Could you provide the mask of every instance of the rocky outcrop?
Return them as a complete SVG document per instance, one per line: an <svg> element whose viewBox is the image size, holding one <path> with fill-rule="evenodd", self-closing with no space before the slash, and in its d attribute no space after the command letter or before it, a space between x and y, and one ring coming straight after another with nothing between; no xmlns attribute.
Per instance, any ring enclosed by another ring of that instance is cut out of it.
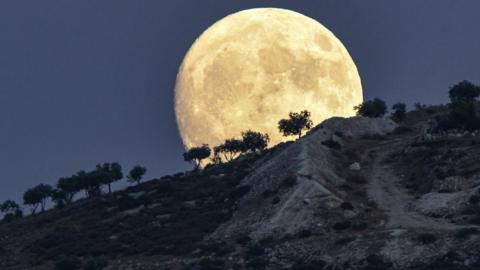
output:
<svg viewBox="0 0 480 270"><path fill-rule="evenodd" d="M252 173L242 181L242 185L251 186L251 191L238 203L238 209L231 220L220 227L212 236L219 238L229 238L245 234L257 240L274 235L276 238L295 234L303 230L324 226L325 220L321 218L322 212L326 214L329 210L320 211L320 209L338 209L345 196L344 192L338 188L347 181L339 174L334 151L323 142L332 140L341 145L348 139L371 135L385 135L394 130L396 124L389 119L379 118L365 118L361 117L343 118L336 117L327 120L315 128L305 136L272 157L258 161L254 166ZM291 178L295 179L287 188L285 183Z"/></svg>

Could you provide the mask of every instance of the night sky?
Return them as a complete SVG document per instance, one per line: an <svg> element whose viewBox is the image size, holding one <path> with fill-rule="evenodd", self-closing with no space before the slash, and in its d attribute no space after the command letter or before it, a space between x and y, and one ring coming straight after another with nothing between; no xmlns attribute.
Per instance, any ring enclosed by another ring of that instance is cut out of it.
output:
<svg viewBox="0 0 480 270"><path fill-rule="evenodd" d="M127 169L138 163L148 168L150 178L185 170L192 167L182 160L183 147L176 126L173 103L176 73L184 55L195 39L209 26L226 15L245 9L257 7L283 7L302 13L317 20L329 29L343 42L355 61L362 80L365 99L379 97L390 103L402 100L410 105L417 101L429 104L446 103L448 86L466 78L480 84L480 37L478 17L480 2L459 0L401 1L310 1L218 1L208 0L144 1L103 0L64 1L33 0L29 1L1 1L0 11L0 201L12 198L20 201L23 191L40 182L54 184L59 177L69 175L81 169L92 169L99 162L118 161Z"/></svg>

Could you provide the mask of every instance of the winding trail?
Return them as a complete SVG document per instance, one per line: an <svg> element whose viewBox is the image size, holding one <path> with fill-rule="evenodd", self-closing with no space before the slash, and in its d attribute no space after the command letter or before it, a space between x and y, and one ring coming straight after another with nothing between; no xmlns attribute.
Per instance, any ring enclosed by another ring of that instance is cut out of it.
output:
<svg viewBox="0 0 480 270"><path fill-rule="evenodd" d="M377 203L378 207L383 210L388 217L388 222L384 225L388 229L422 229L451 230L460 228L464 226L449 223L444 220L426 216L414 210L412 206L415 200L400 183L400 179L393 173L391 167L383 162L394 149L401 149L406 146L405 139L392 139L381 142L373 146L370 150L374 153L367 158L368 162L366 165L367 175L369 182L367 188L368 196Z"/></svg>

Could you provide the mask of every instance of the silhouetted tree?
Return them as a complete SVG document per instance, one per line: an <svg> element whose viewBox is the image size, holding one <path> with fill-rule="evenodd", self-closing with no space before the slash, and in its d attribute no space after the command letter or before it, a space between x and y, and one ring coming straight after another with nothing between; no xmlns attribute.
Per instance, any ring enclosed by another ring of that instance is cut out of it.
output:
<svg viewBox="0 0 480 270"><path fill-rule="evenodd" d="M189 162L193 162L195 163L195 167L197 170L200 166L202 160L207 158L211 155L211 151L210 147L206 144L203 145L199 147L193 147L183 154L183 157L185 161Z"/></svg>
<svg viewBox="0 0 480 270"><path fill-rule="evenodd" d="M96 171L94 172L95 176L99 178L101 184L107 185L108 187L109 193L111 193L111 185L113 182L121 180L123 178L122 167L117 163L106 163L102 164L98 164L96 167Z"/></svg>
<svg viewBox="0 0 480 270"><path fill-rule="evenodd" d="M29 189L25 192L23 197L25 206L26 205L30 205L31 209L33 215L38 207L39 206L41 206L41 211L44 212L45 210L46 203L47 199L51 196L53 188L49 185L44 184L40 184L33 188Z"/></svg>
<svg viewBox="0 0 480 270"><path fill-rule="evenodd" d="M223 154L223 156L226 161L230 161L236 158L243 150L245 148L242 140L240 140L232 138L233 139L228 139L222 144L218 146L214 147L214 156L216 156L220 154Z"/></svg>
<svg viewBox="0 0 480 270"><path fill-rule="evenodd" d="M296 135L300 138L303 130L309 130L313 125L311 118L310 120L311 115L310 111L304 110L299 113L289 112L289 119L281 119L278 123L278 127L280 131L285 136Z"/></svg>
<svg viewBox="0 0 480 270"><path fill-rule="evenodd" d="M78 188L79 186L80 190L84 190L86 197L93 197L97 196L101 194L101 182L103 174L97 170L95 170L88 172L82 170L78 172L77 173L77 174L73 176L74 181L78 183Z"/></svg>
<svg viewBox="0 0 480 270"><path fill-rule="evenodd" d="M475 111L475 100L480 94L480 87L475 85L468 81L463 81L451 87L449 92L450 102L449 106L451 119L454 123L458 123L460 127L468 129L473 129L477 128L477 119Z"/></svg>
<svg viewBox="0 0 480 270"><path fill-rule="evenodd" d="M402 103L398 102L400 103L395 103L392 107L393 112L391 114L391 118L396 122L400 122L405 118L406 110L406 104Z"/></svg>
<svg viewBox="0 0 480 270"><path fill-rule="evenodd" d="M268 134L263 134L259 132L248 130L249 131L242 132L243 150L245 152L249 151L254 153L258 151L262 151L266 149L268 145L269 139L270 141Z"/></svg>
<svg viewBox="0 0 480 270"><path fill-rule="evenodd" d="M121 165L118 163L115 162L110 165L111 180L114 180L108 184L109 192L110 194L111 190L111 183L114 182L122 180L124 176L123 174Z"/></svg>
<svg viewBox="0 0 480 270"><path fill-rule="evenodd" d="M78 180L79 179L74 176L70 177L63 177L58 180L57 185L56 185L58 190L62 191L65 195L65 202L68 204L72 202L75 195L76 194L80 191L81 191L81 186Z"/></svg>
<svg viewBox="0 0 480 270"><path fill-rule="evenodd" d="M129 173L127 177L128 181L128 182L140 184L140 182L142 178L145 174L147 170L146 168L136 165L138 166L134 166L132 170Z"/></svg>
<svg viewBox="0 0 480 270"><path fill-rule="evenodd" d="M58 189L54 189L51 194L51 198L57 208L61 208L65 206L65 205L69 203L68 198L68 194L64 190Z"/></svg>
<svg viewBox="0 0 480 270"><path fill-rule="evenodd" d="M21 208L15 201L11 200L7 200L1 204L0 205L0 210L4 215L3 220L5 221L9 221L14 219L18 217L22 217L23 215Z"/></svg>
<svg viewBox="0 0 480 270"><path fill-rule="evenodd" d="M376 118L377 117L381 117L385 115L387 111L387 107L385 102L379 98L375 98L375 99L367 101L364 102L354 107L354 109L358 115L366 117Z"/></svg>

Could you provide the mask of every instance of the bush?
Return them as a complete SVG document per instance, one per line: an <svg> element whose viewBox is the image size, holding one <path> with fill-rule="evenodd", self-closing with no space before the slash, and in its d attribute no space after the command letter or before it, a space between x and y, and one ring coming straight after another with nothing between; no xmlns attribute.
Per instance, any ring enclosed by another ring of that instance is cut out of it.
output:
<svg viewBox="0 0 480 270"><path fill-rule="evenodd" d="M266 260L264 258L260 257L256 257L252 259L247 263L248 269L253 269L258 270L265 269L268 264Z"/></svg>
<svg viewBox="0 0 480 270"><path fill-rule="evenodd" d="M308 229L305 229L301 230L298 234L298 236L301 238L306 238L311 236L312 234L311 230Z"/></svg>
<svg viewBox="0 0 480 270"><path fill-rule="evenodd" d="M294 270L320 270L324 269L327 264L325 261L321 260L315 260L307 263L303 262L299 262L294 265L291 269Z"/></svg>
<svg viewBox="0 0 480 270"><path fill-rule="evenodd" d="M101 270L108 266L108 261L103 257L98 257L96 258L92 258L87 261L83 269L86 270Z"/></svg>
<svg viewBox="0 0 480 270"><path fill-rule="evenodd" d="M338 222L333 225L333 229L338 230L345 230L351 227L351 225L352 225L350 221L346 221L342 222Z"/></svg>
<svg viewBox="0 0 480 270"><path fill-rule="evenodd" d="M323 140L322 145L324 145L332 149L339 150L341 149L341 145L336 141L332 140L334 139L330 139L325 141L324 142Z"/></svg>
<svg viewBox="0 0 480 270"><path fill-rule="evenodd" d="M272 199L272 204L276 205L277 204L280 202L280 198L277 196Z"/></svg>
<svg viewBox="0 0 480 270"><path fill-rule="evenodd" d="M64 257L55 263L55 270L75 270L80 268L81 262L78 258L74 257Z"/></svg>
<svg viewBox="0 0 480 270"><path fill-rule="evenodd" d="M280 185L283 188L289 188L295 186L297 183L297 179L295 175L289 175L283 180L282 181Z"/></svg>
<svg viewBox="0 0 480 270"><path fill-rule="evenodd" d="M416 239L419 243L424 244L430 244L436 241L437 239L437 238L434 234L428 233L422 233L418 235Z"/></svg>
<svg viewBox="0 0 480 270"><path fill-rule="evenodd" d="M203 258L199 263L200 269L203 270L217 270L225 269L225 264L224 262L220 260L216 260L209 258Z"/></svg>
<svg viewBox="0 0 480 270"><path fill-rule="evenodd" d="M478 204L476 203L480 202L480 196L476 195L472 195L469 199L469 203L472 204Z"/></svg>
<svg viewBox="0 0 480 270"><path fill-rule="evenodd" d="M251 186L247 185L243 185L245 186L240 186L234 189L228 196L229 198L233 199L237 199L242 197L248 193L251 189Z"/></svg>
<svg viewBox="0 0 480 270"><path fill-rule="evenodd" d="M368 224L364 222L358 222L360 223L356 223L352 225L352 229L356 231L362 231L367 229L368 228Z"/></svg>
<svg viewBox="0 0 480 270"><path fill-rule="evenodd" d="M382 100L378 98L368 101L366 101L361 104L354 107L354 109L359 116L375 118L384 116L387 112L387 108L386 103Z"/></svg>
<svg viewBox="0 0 480 270"><path fill-rule="evenodd" d="M412 129L404 126L399 126L397 127L396 127L392 133L396 135L398 135L408 133L412 131Z"/></svg>
<svg viewBox="0 0 480 270"><path fill-rule="evenodd" d="M265 251L265 249L259 245L257 244L253 244L255 245L250 246L247 251L247 254L250 256L256 257L264 255Z"/></svg>
<svg viewBox="0 0 480 270"><path fill-rule="evenodd" d="M347 177L346 181L357 184L366 184L367 182L366 178L363 175L357 174L353 175L351 175Z"/></svg>
<svg viewBox="0 0 480 270"><path fill-rule="evenodd" d="M344 210L354 210L354 209L353 205L349 202L344 202L339 206Z"/></svg>
<svg viewBox="0 0 480 270"><path fill-rule="evenodd" d="M400 122L405 118L406 110L406 104L402 103L397 103L392 106L393 113L392 111L391 118L396 122Z"/></svg>
<svg viewBox="0 0 480 270"><path fill-rule="evenodd" d="M135 208L141 205L141 203L133 198L127 195L122 195L116 200L116 204L119 210L122 211L123 211Z"/></svg>
<svg viewBox="0 0 480 270"><path fill-rule="evenodd" d="M469 228L463 228L459 230L455 233L455 237L458 239L464 239L470 236L470 235L474 235L479 233L479 230L477 228L471 227Z"/></svg>

